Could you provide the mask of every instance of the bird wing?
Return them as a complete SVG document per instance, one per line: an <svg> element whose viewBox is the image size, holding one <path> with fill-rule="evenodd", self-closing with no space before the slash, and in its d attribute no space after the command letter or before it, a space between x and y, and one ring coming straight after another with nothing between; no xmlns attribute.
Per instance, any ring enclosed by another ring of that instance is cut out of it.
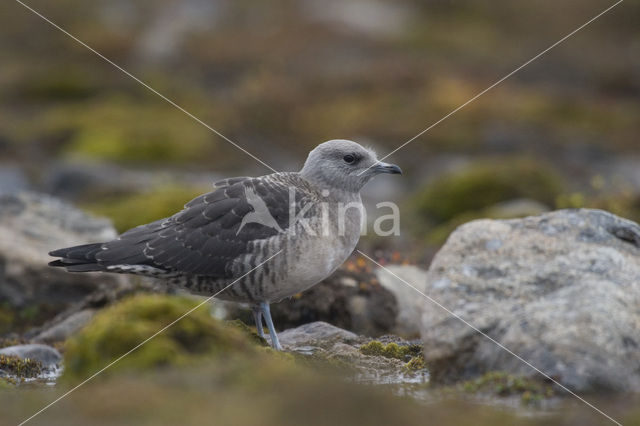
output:
<svg viewBox="0 0 640 426"><path fill-rule="evenodd" d="M270 213L283 231L289 228L290 200L290 185L296 181L286 174L279 173L256 178L227 179L220 185L216 184L212 192L202 195L187 203L182 211L168 218L134 228L121 235L119 239L103 244L103 250L95 256L101 265L142 264L173 271L223 278L231 278L233 262L240 257L249 254L257 241L273 237L279 233L278 229L253 222L246 223L239 231L243 217L254 209L246 199L247 190L252 191L262 199ZM303 191L295 191L294 212L311 199Z"/></svg>

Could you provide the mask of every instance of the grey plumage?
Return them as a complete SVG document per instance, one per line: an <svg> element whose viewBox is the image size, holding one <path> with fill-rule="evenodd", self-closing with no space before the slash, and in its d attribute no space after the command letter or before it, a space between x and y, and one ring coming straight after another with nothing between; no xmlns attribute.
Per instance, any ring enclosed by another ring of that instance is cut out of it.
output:
<svg viewBox="0 0 640 426"><path fill-rule="evenodd" d="M353 250L359 238L361 223L361 212L358 208L346 210L342 219L340 205L350 204L361 208L359 191L364 184L378 173L400 173L399 167L378 162L373 152L351 141L336 140L323 143L313 150L299 173L276 173L255 178L245 177L226 179L215 183L213 191L198 197L186 204L183 210L170 217L131 229L115 240L55 250L50 255L61 258L50 263L51 266L64 267L71 272L99 271L136 274L166 279L170 284L185 288L194 293L209 295L219 291L239 277L245 276L218 296L223 299L254 304L270 324L268 304L300 292L322 280L340 266ZM258 269L251 270L280 251L278 255ZM273 332L274 346L280 347Z"/></svg>

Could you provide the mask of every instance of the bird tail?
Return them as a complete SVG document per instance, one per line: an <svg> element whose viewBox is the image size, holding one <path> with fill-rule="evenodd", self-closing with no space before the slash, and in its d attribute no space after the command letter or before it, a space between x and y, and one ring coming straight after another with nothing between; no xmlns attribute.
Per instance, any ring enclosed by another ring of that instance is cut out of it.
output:
<svg viewBox="0 0 640 426"><path fill-rule="evenodd" d="M101 251L104 243L93 243L59 249L49 252L50 256L61 258L47 264L53 267L63 267L70 272L79 272L104 271L105 267L99 264L96 258L97 253Z"/></svg>

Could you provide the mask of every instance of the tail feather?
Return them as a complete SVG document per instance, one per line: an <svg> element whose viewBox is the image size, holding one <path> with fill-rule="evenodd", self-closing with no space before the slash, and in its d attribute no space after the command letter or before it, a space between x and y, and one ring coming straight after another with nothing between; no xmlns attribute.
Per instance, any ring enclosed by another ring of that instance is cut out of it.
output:
<svg viewBox="0 0 640 426"><path fill-rule="evenodd" d="M51 256L60 258L49 263L49 266L56 267L64 267L70 272L104 271L105 267L97 263L96 255L102 250L103 243L94 243L58 249L50 252L49 255Z"/></svg>

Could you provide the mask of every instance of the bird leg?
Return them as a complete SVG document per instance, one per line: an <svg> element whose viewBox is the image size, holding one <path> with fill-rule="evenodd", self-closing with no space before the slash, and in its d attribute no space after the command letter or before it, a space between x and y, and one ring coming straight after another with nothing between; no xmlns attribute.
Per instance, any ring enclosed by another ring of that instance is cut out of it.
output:
<svg viewBox="0 0 640 426"><path fill-rule="evenodd" d="M256 305L252 307L253 316L257 330L258 335L262 338L264 338L264 334L262 320L262 314L261 309L259 305Z"/></svg>
<svg viewBox="0 0 640 426"><path fill-rule="evenodd" d="M279 342L273 323L271 316L269 304L265 302L261 302L259 305L260 310L268 328L270 337L271 337L272 345L275 350L282 351L283 349Z"/></svg>

